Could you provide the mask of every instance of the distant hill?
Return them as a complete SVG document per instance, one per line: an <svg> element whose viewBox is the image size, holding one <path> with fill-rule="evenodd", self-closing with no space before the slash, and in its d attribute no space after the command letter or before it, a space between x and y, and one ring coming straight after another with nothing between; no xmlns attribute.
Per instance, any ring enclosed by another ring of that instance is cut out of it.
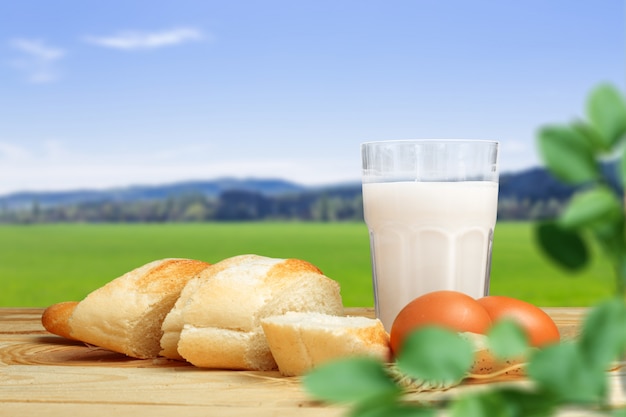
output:
<svg viewBox="0 0 626 417"><path fill-rule="evenodd" d="M360 195L362 186L359 182L313 187L306 186L281 179L250 179L220 178L206 181L190 181L151 186L143 186L139 185L101 190L84 190L49 192L19 192L0 196L0 208L12 210L31 207L35 203L42 208L79 204L111 202L120 203L131 203L139 201L162 200L189 195L201 195L207 197L216 197L227 191L243 191L273 197L289 194L294 195L324 195L351 198ZM501 174L499 196L500 200L526 201L532 203L553 200L562 202L569 199L576 189L558 181L544 168L538 167L518 172ZM620 188L614 165L605 165L605 169L614 187Z"/></svg>
<svg viewBox="0 0 626 417"><path fill-rule="evenodd" d="M255 192L270 196L291 193L299 193L305 191L307 187L291 182L279 179L247 179L222 178L214 180L198 181L188 181L169 184L150 186L142 186L138 185L100 190L82 190L39 192L18 192L0 196L0 206L9 209L17 209L31 206L35 201L42 207L50 207L86 203L117 202L130 202L174 198L192 194L199 194L210 197L218 196L225 191L236 190Z"/></svg>
<svg viewBox="0 0 626 417"><path fill-rule="evenodd" d="M522 172L501 174L500 178L499 199L516 199L520 201L527 200L533 203L539 201L543 201L551 198L561 201L569 199L576 189L557 180L543 168L533 168Z"/></svg>
<svg viewBox="0 0 626 417"><path fill-rule="evenodd" d="M499 199L516 199L520 201L526 200L531 203L552 199L563 202L567 200L577 191L577 187L564 184L558 180L544 168L538 167L514 173L501 174L500 178ZM620 192L622 188L618 175L617 163L607 163L602 166L603 174L608 180L610 186Z"/></svg>

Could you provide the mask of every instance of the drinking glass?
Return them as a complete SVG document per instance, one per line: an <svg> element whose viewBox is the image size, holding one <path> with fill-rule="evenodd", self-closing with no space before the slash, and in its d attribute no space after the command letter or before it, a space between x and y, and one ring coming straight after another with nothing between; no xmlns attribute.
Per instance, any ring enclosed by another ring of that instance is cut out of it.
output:
<svg viewBox="0 0 626 417"><path fill-rule="evenodd" d="M376 314L388 331L400 310L413 299L426 293L438 290L456 290L477 298L488 295L494 229L496 225L499 175L498 168L498 142L479 140L400 140L362 143L361 147L362 159L362 185L364 216L369 232L373 283Z"/></svg>

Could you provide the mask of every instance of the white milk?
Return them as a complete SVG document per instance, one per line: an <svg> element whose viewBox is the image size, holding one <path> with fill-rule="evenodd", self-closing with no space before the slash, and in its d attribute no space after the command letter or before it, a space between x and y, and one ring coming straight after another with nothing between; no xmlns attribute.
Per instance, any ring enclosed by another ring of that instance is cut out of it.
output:
<svg viewBox="0 0 626 417"><path fill-rule="evenodd" d="M489 181L466 182L396 182L363 184L364 215L370 234L377 314L388 331L400 310L413 299L425 293L443 289L461 291L475 298L483 297L488 292L492 241L497 212L498 183Z"/></svg>

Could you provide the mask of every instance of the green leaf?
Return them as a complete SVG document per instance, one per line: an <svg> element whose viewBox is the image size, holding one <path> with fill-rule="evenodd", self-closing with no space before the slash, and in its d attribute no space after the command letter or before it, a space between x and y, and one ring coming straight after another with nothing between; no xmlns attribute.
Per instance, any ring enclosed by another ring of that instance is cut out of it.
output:
<svg viewBox="0 0 626 417"><path fill-rule="evenodd" d="M529 390L524 388L508 387L504 387L499 390L499 395L503 398L505 403L509 405L509 416L538 417L545 417L554 415L556 408L559 404L557 399L551 393L544 390Z"/></svg>
<svg viewBox="0 0 626 417"><path fill-rule="evenodd" d="M598 164L595 159L593 148L586 137L577 130L569 126L553 126L545 126L539 131L538 138L538 148L548 169L558 178L565 182L576 184L584 183L594 181L600 177L600 172Z"/></svg>
<svg viewBox="0 0 626 417"><path fill-rule="evenodd" d="M597 370L585 365L583 356L577 344L573 343L562 343L549 346L535 352L532 356L527 368L528 375L539 384L542 389L557 395L560 400L576 403L590 403L597 404L601 403L606 393L607 382L605 372Z"/></svg>
<svg viewBox="0 0 626 417"><path fill-rule="evenodd" d="M606 371L612 361L617 360L619 355L623 352L626 347L626 306L621 298L616 298L604 302L593 308L587 315L583 324L583 328L579 340L581 353L584 358L586 366L589 366L600 371Z"/></svg>
<svg viewBox="0 0 626 417"><path fill-rule="evenodd" d="M610 416L613 417L626 417L626 409L624 408L620 408L622 409L613 409L611 412Z"/></svg>
<svg viewBox="0 0 626 417"><path fill-rule="evenodd" d="M589 95L587 103L587 114L591 123L600 134L606 145L611 148L615 145L626 132L626 102L618 90L612 86L607 84L597 86Z"/></svg>
<svg viewBox="0 0 626 417"><path fill-rule="evenodd" d="M626 152L623 152L619 162L619 173L621 181L623 188L626 184Z"/></svg>
<svg viewBox="0 0 626 417"><path fill-rule="evenodd" d="M554 222L545 222L537 225L536 230L536 240L542 250L554 261L566 269L573 271L580 270L588 263L590 256L584 240L578 231L565 229Z"/></svg>
<svg viewBox="0 0 626 417"><path fill-rule="evenodd" d="M405 374L414 378L436 383L456 383L464 378L472 365L474 354L471 342L463 338L457 333L437 327L425 327L411 333L404 341L400 355L397 359L398 369Z"/></svg>
<svg viewBox="0 0 626 417"><path fill-rule="evenodd" d="M578 120L571 123L571 127L578 132L581 136L585 138L587 143L589 144L594 151L595 154L602 153L606 153L610 152L610 146L606 142L602 136L594 127L583 121L578 121Z"/></svg>
<svg viewBox="0 0 626 417"><path fill-rule="evenodd" d="M508 411L508 406L496 392L486 392L484 393L478 393L471 395L465 395L461 396L454 401L451 407L451 417L504 417L512 415Z"/></svg>
<svg viewBox="0 0 626 417"><path fill-rule="evenodd" d="M314 369L303 377L303 386L312 396L320 400L331 402L349 402L364 401L374 397L378 398L388 396L393 397L400 394L401 390L391 379L385 370L383 363L377 360L368 358L350 358L327 363Z"/></svg>
<svg viewBox="0 0 626 417"><path fill-rule="evenodd" d="M519 357L526 353L529 345L528 340L528 336L524 330L514 321L509 319L503 319L495 323L488 332L488 343L491 350L497 358L502 359L514 358Z"/></svg>
<svg viewBox="0 0 626 417"><path fill-rule="evenodd" d="M563 227L569 229L573 229L587 227L592 228L596 226L601 227L605 224L615 224L622 218L622 207L620 202L611 189L605 186L597 186L583 192L578 193L572 198L559 220L559 224Z"/></svg>
<svg viewBox="0 0 626 417"><path fill-rule="evenodd" d="M413 404L403 403L398 401L392 402L368 401L366 402L360 403L349 413L349 417L434 417L436 414L435 409Z"/></svg>
<svg viewBox="0 0 626 417"><path fill-rule="evenodd" d="M504 386L493 387L489 390L458 396L453 402L450 408L450 417L496 417L500 416L505 417L517 416L524 417L543 417L552 416L558 404L554 396L550 393L540 390L530 390L523 388L511 388Z"/></svg>

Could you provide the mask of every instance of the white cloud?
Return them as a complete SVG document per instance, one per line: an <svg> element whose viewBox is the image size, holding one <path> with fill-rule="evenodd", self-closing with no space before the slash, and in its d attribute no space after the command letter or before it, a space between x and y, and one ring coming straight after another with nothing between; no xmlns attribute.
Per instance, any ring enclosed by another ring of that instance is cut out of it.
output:
<svg viewBox="0 0 626 417"><path fill-rule="evenodd" d="M79 161L86 157L67 148L63 141L56 139L43 139L38 144L27 146L13 142L5 141L0 141L0 167L11 167L12 170L23 165L25 169L31 169L37 165L64 164L74 161Z"/></svg>
<svg viewBox="0 0 626 417"><path fill-rule="evenodd" d="M502 173L513 172L541 165L533 142L529 140L510 139L501 141L500 148L499 166Z"/></svg>
<svg viewBox="0 0 626 417"><path fill-rule="evenodd" d="M20 161L29 158L30 154L26 149L21 146L14 144L6 142L0 142L0 161Z"/></svg>
<svg viewBox="0 0 626 417"><path fill-rule="evenodd" d="M168 30L153 32L146 32L130 31L120 32L111 36L95 37L97 36L88 36L83 39L87 42L96 45L109 48L125 50L153 49L167 46L171 46L193 41L198 41L207 38L200 30L188 27L181 27Z"/></svg>
<svg viewBox="0 0 626 417"><path fill-rule="evenodd" d="M47 140L28 147L0 140L0 195L18 191L31 190L47 191L81 189L97 189L135 185L154 185L180 181L210 179L227 176L238 177L281 178L309 185L329 184L341 181L359 181L358 158L347 160L325 158L321 161L311 157L266 159L262 158L218 157L207 151L211 145L184 145L175 150L162 149L151 152L107 152L89 153L66 147L63 141Z"/></svg>
<svg viewBox="0 0 626 417"><path fill-rule="evenodd" d="M53 47L47 46L41 41L37 40L19 39L15 39L10 42L12 46L38 59L46 61L51 61L59 59L63 57L65 53L62 49Z"/></svg>
<svg viewBox="0 0 626 417"><path fill-rule="evenodd" d="M511 140L501 141L501 148L505 149L511 152L526 152L532 149L532 145L530 141L524 140L513 139Z"/></svg>
<svg viewBox="0 0 626 417"><path fill-rule="evenodd" d="M55 64L67 54L63 49L47 45L43 41L38 40L18 38L10 41L10 46L21 52L21 57L12 61L12 66L23 72L30 83L46 83L56 81L59 77L58 71Z"/></svg>

